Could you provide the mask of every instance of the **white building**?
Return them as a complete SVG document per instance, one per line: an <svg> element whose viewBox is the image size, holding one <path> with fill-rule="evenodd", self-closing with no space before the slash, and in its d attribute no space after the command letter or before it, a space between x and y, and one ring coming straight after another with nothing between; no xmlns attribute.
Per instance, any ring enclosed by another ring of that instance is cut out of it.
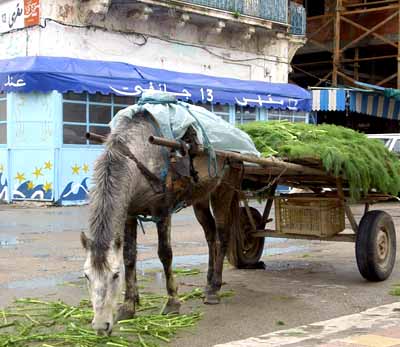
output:
<svg viewBox="0 0 400 347"><path fill-rule="evenodd" d="M107 124L116 111L133 102L133 98L113 90L96 89L91 83L98 77L114 79L113 68L119 66L132 70L135 66L161 69L152 71L154 75L165 70L195 74L198 81L204 80L205 86L196 83L197 97L190 88L182 89L185 93L178 93L185 101L200 102L230 122L242 122L258 119L288 119L296 121L307 121L307 108L285 93L284 85L258 84L253 81L287 83L291 60L297 49L305 43L305 17L304 8L286 0L103 0L0 0L0 78L0 138L0 198L7 201L25 199L56 201L67 204L85 200L92 162L101 150L101 146L91 144L82 137L87 130L103 134L108 131ZM217 88L223 90L226 83L235 85L235 81L222 78L239 79L236 86L244 86L258 97L242 97L240 103L217 97ZM82 64L106 68L86 77ZM191 75L177 74L175 80L187 85L191 84ZM154 86L151 80L142 76L147 84L141 84L140 90ZM155 87L163 89L171 80L158 80ZM207 76L214 76L210 81L216 89L207 88ZM282 85L282 93L270 92L269 87L279 90ZM62 74L65 66L65 72L74 70L74 74ZM134 65L118 65L113 62L121 62ZM288 102L275 98L287 98ZM40 59L23 58L34 56Z"/></svg>

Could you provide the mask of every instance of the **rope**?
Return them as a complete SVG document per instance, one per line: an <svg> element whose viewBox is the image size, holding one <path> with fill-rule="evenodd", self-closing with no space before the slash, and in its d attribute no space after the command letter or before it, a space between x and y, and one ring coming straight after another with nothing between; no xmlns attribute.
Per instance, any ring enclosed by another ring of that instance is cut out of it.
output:
<svg viewBox="0 0 400 347"><path fill-rule="evenodd" d="M206 131L201 123L195 115L189 108L189 105L186 104L178 101L178 105L180 105L186 108L189 113L195 120L197 124L202 132L204 143L203 145L205 150L208 155L208 171L209 177L213 178L218 177L217 159L215 151L209 139ZM213 175L211 172L211 167L213 167Z"/></svg>
<svg viewBox="0 0 400 347"><path fill-rule="evenodd" d="M202 133L204 141L203 145L208 156L208 171L209 177L218 177L217 159L215 151L211 143L203 126L196 116L190 110L188 105L176 100L168 99L164 100L146 99L140 98L137 105L152 104L162 104L166 105L171 104L177 104L186 108L190 115L194 118ZM143 223L146 222L150 222L157 223L161 221L161 218L155 216L139 215L129 217L136 218L144 234L145 234ZM170 162L168 152L168 150L164 149L162 151L167 166L161 170L161 178L164 183L169 170ZM182 201L169 210L169 214L177 213L187 206L186 201ZM157 136L164 137L160 129L154 121L152 117L147 117L155 130ZM223 172L225 172L225 164L224 162ZM213 173L211 169L211 168L213 168Z"/></svg>

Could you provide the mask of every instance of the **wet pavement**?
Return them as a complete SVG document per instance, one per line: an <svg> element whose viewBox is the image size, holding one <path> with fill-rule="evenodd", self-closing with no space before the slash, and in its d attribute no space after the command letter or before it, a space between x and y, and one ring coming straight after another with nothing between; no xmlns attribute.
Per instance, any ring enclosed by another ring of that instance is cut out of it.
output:
<svg viewBox="0 0 400 347"><path fill-rule="evenodd" d="M263 259L266 264L266 270L237 270L227 265L224 272L224 290L234 290L235 296L223 299L219 306L205 306L199 301L183 304L182 311L197 308L204 312L204 317L197 328L182 334L171 346L205 347L264 334L284 328L289 328L362 311L369 308L397 301L397 297L391 296L389 292L393 285L400 283L399 260L392 275L387 281L376 283L365 282L358 273L354 252L354 244L280 239L267 239ZM21 207L0 205L0 308L9 304L17 297L42 297L52 300L60 298L73 304L87 296L81 277L84 254L79 242L79 233L87 229L87 207ZM194 218L192 210L188 208L173 217L172 235L175 267L201 268L202 274L179 278L180 290L185 291L204 284L207 259L207 247L202 230ZM138 264L139 275L149 271L154 274L150 284L151 289L165 294L161 265L157 258L157 236L152 223L145 223L146 234L139 233ZM373 207L384 209L391 214L400 231L400 204L391 203ZM355 208L356 217L360 217L362 206Z"/></svg>

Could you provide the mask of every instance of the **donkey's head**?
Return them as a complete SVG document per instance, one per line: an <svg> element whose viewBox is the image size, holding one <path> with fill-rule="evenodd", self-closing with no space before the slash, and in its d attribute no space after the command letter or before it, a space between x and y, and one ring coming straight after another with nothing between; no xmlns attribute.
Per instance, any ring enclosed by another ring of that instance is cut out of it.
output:
<svg viewBox="0 0 400 347"><path fill-rule="evenodd" d="M82 245L86 251L87 257L84 266L84 274L86 278L90 297L93 306L94 316L92 323L92 327L99 334L104 334L109 335L112 331L117 304L122 291L124 274L123 249L120 239L116 239L109 247L101 247L88 238L82 232L81 237Z"/></svg>

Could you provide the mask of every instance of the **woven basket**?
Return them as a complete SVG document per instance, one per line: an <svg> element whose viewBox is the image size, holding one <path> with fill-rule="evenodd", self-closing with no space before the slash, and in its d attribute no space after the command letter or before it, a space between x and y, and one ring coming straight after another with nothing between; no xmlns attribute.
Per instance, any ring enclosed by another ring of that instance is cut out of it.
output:
<svg viewBox="0 0 400 347"><path fill-rule="evenodd" d="M299 198L275 197L275 204L276 233L290 234L311 235L321 237L330 237L344 230L345 226L345 215L344 208L337 198Z"/></svg>

